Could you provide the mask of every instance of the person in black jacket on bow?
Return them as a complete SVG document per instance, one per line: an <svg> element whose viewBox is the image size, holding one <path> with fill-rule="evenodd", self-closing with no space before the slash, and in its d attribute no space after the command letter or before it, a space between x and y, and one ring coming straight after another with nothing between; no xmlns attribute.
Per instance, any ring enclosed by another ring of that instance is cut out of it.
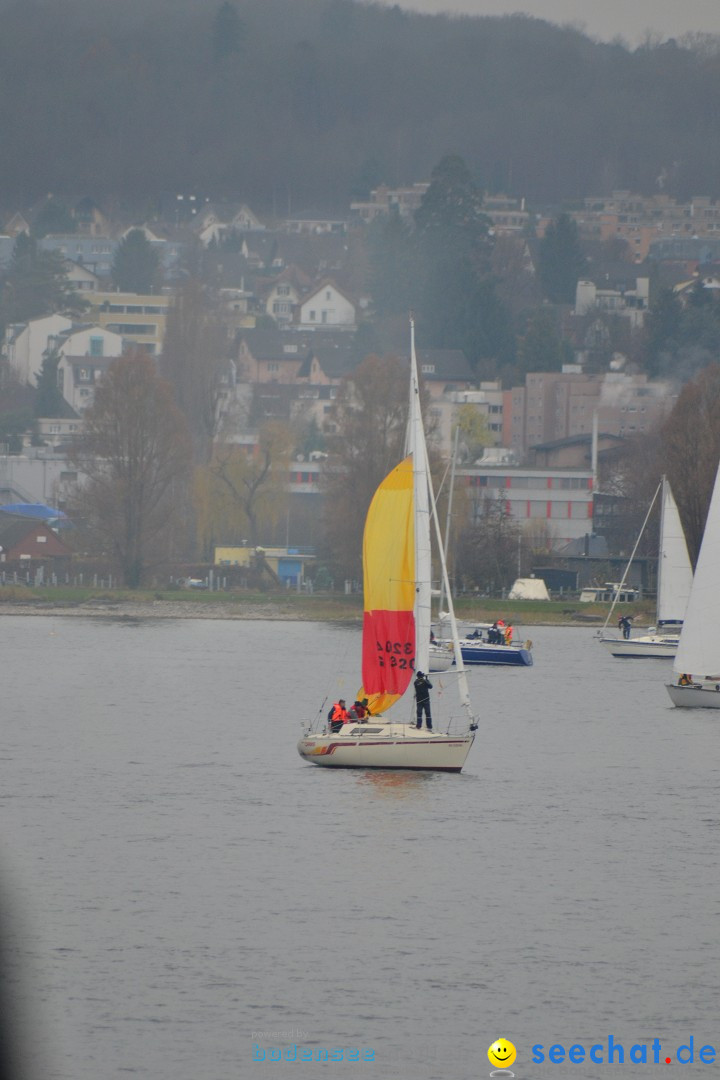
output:
<svg viewBox="0 0 720 1080"><path fill-rule="evenodd" d="M426 725L428 730L432 730L432 724L429 693L432 688L432 684L427 676L422 671L418 671L414 682L414 686L416 701L416 725L418 729L422 728L423 711L425 715Z"/></svg>

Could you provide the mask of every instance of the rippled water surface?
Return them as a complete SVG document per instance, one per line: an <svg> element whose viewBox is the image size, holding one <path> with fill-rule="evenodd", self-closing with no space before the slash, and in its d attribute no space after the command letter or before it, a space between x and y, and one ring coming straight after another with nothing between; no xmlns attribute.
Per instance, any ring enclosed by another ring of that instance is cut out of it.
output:
<svg viewBox="0 0 720 1080"><path fill-rule="evenodd" d="M19 934L28 1007L27 1051L39 1080L106 1080L128 1074L160 1080L338 1076L376 1080L471 1080L489 1075L486 1047L502 1034L518 1046L515 1077L607 1078L608 1065L532 1064L531 1046L606 1044L609 1035L626 1047L658 1038L669 1055L690 1039L720 1048L718 839L720 760L719 713L673 710L663 686L670 664L608 657L588 629L533 628L534 668L474 670L470 680L480 731L462 775L336 772L304 764L295 752L302 717L318 712L326 695L355 696L360 643L356 629L281 622L145 621L3 616L0 621L3 663L0 865L10 901L5 924ZM254 1062L252 1046L373 1050L374 1062ZM623 1076L665 1077L667 1066L625 1064Z"/></svg>

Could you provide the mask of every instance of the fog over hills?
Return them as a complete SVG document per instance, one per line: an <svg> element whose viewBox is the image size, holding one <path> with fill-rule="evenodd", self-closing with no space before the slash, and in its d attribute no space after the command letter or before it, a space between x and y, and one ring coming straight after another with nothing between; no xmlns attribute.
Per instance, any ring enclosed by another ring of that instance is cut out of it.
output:
<svg viewBox="0 0 720 1080"><path fill-rule="evenodd" d="M0 200L3 209L28 202L46 192L117 199L134 206L165 191L198 191L213 197L242 197L263 213L319 208L338 211L378 182L399 183L425 178L445 153L459 153L485 187L525 195L535 202L568 200L618 188L683 196L696 193L717 195L720 184L720 55L713 39L629 46L596 42L579 31L525 16L441 18L348 0L239 0L234 4L189 0L42 0L28 4L0 0L0 137L3 147Z"/></svg>
<svg viewBox="0 0 720 1080"><path fill-rule="evenodd" d="M638 44L649 35L663 38L680 37L689 32L720 34L720 7L715 0L652 0L602 0L602 4L594 0L402 0L400 7L413 11L428 13L461 13L475 15L499 15L524 12L560 25L568 23L583 29L591 36L607 42L619 37L628 42ZM396 0L379 0L391 6Z"/></svg>

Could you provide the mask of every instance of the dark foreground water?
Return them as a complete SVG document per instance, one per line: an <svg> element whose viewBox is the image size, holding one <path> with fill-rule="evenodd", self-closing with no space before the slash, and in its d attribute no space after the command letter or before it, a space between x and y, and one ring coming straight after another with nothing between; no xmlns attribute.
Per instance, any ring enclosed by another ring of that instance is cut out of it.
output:
<svg viewBox="0 0 720 1080"><path fill-rule="evenodd" d="M668 662L613 660L586 629L533 628L534 668L473 670L470 681L481 720L478 738L462 775L332 772L303 764L295 750L301 718L318 710L325 695L355 696L358 631L296 623L195 621L111 622L93 618L0 618L3 667L0 814L0 863L8 901L4 932L19 943L26 1003L24 1041L34 1080L103 1080L128 1075L163 1080L233 1080L246 1077L366 1077L370 1080L472 1080L490 1075L486 1048L500 1035L515 1042L517 1078L606 1078L618 1071L606 1062L610 1037L626 1051L620 1076L669 1077L664 1060L693 1039L695 1074L718 1073L697 1055L709 1043L720 1052L720 894L718 883L720 724L719 713L673 710L663 687ZM273 1047L289 1056L342 1050L343 1061L268 1061ZM552 1044L584 1048L584 1064L546 1060ZM629 1064L630 1049L652 1062L654 1038L662 1064ZM347 1061L353 1048L373 1061Z"/></svg>

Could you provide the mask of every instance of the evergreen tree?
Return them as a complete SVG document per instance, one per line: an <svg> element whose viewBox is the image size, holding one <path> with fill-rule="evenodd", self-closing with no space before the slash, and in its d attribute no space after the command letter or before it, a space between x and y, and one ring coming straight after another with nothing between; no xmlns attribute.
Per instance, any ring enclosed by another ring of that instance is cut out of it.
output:
<svg viewBox="0 0 720 1080"><path fill-rule="evenodd" d="M33 224L32 232L35 237L40 239L50 234L71 234L76 232L76 223L66 206L51 197L47 201L38 214Z"/></svg>
<svg viewBox="0 0 720 1080"><path fill-rule="evenodd" d="M514 346L507 311L496 295L496 281L491 271L492 241L490 235L490 220L482 209L482 194L462 159L455 156L444 157L432 174L431 183L415 216L416 232L416 290L418 317L425 341L437 347L461 349L474 366L483 358L494 357L504 363L511 361Z"/></svg>
<svg viewBox="0 0 720 1080"><path fill-rule="evenodd" d="M529 318L525 333L521 340L519 348L519 364L522 374L540 371L560 371L563 364L570 361L572 354L569 344L561 335L557 311L550 307L543 307L536 310Z"/></svg>
<svg viewBox="0 0 720 1080"><path fill-rule="evenodd" d="M61 256L53 252L46 252L39 249L36 240L23 233L19 235L15 243L11 263L1 295L0 306L0 324L5 325L16 322L21 323L56 312L75 314L85 309L87 304L74 290L68 281Z"/></svg>
<svg viewBox="0 0 720 1080"><path fill-rule="evenodd" d="M65 416L67 409L67 404L59 388L57 376L60 353L58 348L54 347L46 351L43 357L40 373L36 376L37 391L34 408L35 416L48 418Z"/></svg>
<svg viewBox="0 0 720 1080"><path fill-rule="evenodd" d="M450 241L461 237L468 247L487 237L490 221L482 211L483 193L474 182L472 176L463 159L456 155L448 155L442 159L432 172L430 185L422 200L421 206L415 213L415 224L421 234L433 235L439 238L445 237Z"/></svg>
<svg viewBox="0 0 720 1080"><path fill-rule="evenodd" d="M370 228L368 241L375 314L380 317L388 315L407 314L412 305L413 279L417 271L413 239L409 226L395 210L385 220L374 222Z"/></svg>
<svg viewBox="0 0 720 1080"><path fill-rule="evenodd" d="M646 368L649 374L656 375L669 359L673 359L677 354L682 334L682 305L672 288L662 288L652 302L645 323L645 328L647 335L647 355Z"/></svg>
<svg viewBox="0 0 720 1080"><path fill-rule="evenodd" d="M577 223L568 214L561 214L557 219L549 224L539 246L538 274L544 294L552 303L574 304L577 283L585 271L586 261L580 246Z"/></svg>
<svg viewBox="0 0 720 1080"><path fill-rule="evenodd" d="M159 256L141 229L132 229L121 242L116 251L111 272L113 283L120 291L144 294L152 293L157 286L159 271Z"/></svg>

